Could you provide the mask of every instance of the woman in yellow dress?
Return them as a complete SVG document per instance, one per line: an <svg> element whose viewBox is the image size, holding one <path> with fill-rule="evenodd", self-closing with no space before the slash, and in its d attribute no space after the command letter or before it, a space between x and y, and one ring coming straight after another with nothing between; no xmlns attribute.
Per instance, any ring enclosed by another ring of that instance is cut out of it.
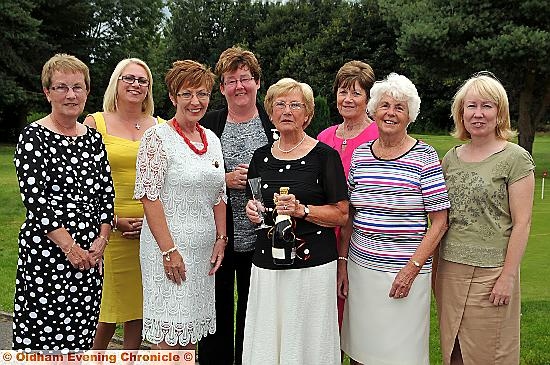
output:
<svg viewBox="0 0 550 365"><path fill-rule="evenodd" d="M104 111L89 115L83 123L97 129L102 135L111 167L115 190L115 217L112 224L113 230L109 244L104 254L104 281L99 322L93 346L94 349L106 349L114 333L117 323L124 323L124 340L123 345L125 349L138 349L141 343L143 299L139 252L139 240L143 217L143 208L140 201L132 199L136 173L136 158L142 135L150 127L158 123L161 119L153 117L152 75L148 66L141 60L134 58L121 60L112 73L109 84L105 92L103 106Z"/></svg>

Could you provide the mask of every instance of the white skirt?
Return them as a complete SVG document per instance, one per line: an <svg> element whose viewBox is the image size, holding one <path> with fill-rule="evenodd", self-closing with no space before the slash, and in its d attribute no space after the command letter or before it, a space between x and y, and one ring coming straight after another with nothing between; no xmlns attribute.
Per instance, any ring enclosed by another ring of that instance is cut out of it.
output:
<svg viewBox="0 0 550 365"><path fill-rule="evenodd" d="M372 270L361 267L350 260L347 265L349 285L348 297L345 303L343 323L341 331L342 350L355 360L365 364L388 365L429 365L429 339L431 287L431 273L417 276L407 297L402 299L394 299L389 297L390 289L396 274Z"/></svg>
<svg viewBox="0 0 550 365"><path fill-rule="evenodd" d="M339 338L336 297L336 261L315 267L287 270L269 270L252 266L251 278L245 326L243 350L243 365L335 365L340 364Z"/></svg>

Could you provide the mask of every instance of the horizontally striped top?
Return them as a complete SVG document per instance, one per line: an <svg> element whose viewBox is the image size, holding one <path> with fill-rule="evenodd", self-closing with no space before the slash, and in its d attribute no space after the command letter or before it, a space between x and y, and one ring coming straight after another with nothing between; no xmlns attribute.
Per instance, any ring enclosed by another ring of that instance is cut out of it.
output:
<svg viewBox="0 0 550 365"><path fill-rule="evenodd" d="M432 147L421 141L417 141L413 147L403 155L393 160L382 160L373 155L371 142L362 145L355 150L352 159L348 181L350 201L356 211L353 223L353 231L350 244L349 259L361 266L374 270L388 272L398 272L412 256L424 237L428 224L427 213L446 209L450 207L447 191L437 153ZM431 273L431 257L422 268L421 273Z"/></svg>

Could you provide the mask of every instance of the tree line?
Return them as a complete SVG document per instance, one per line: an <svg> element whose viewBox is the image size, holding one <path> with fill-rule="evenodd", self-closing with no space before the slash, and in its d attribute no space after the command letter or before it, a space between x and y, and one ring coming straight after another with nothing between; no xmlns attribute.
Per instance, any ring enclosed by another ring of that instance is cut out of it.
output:
<svg viewBox="0 0 550 365"><path fill-rule="evenodd" d="M451 128L450 105L453 94L463 81L476 71L485 70L493 72L503 83L509 94L512 118L519 133L519 143L531 152L536 129L548 128L550 97L550 22L550 8L543 1L531 0L366 0L355 1L323 0L272 2L242 0L3 0L0 4L1 51L0 56L0 138L5 141L12 140L32 116L49 111L40 88L40 71L43 64L54 53L63 52L73 54L88 64L91 70L92 88L85 112L101 110L103 94L114 66L125 57L137 57L146 61L153 71L156 114L167 117L173 112L163 81L164 74L173 60L190 58L214 67L220 53L229 46L240 45L256 53L262 68L261 96L270 85L282 77L291 77L311 85L316 95L316 115L309 131L313 136L326 126L339 122L332 86L336 72L343 63L355 59L370 63L379 80L391 72L403 73L416 84L422 99L420 117L411 127L414 132L447 133ZM210 108L217 108L223 104L223 96L214 92Z"/></svg>

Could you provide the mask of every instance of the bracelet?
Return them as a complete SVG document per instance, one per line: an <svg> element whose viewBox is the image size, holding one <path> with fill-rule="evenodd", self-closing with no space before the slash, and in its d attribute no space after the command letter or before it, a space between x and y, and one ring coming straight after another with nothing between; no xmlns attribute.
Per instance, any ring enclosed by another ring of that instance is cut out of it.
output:
<svg viewBox="0 0 550 365"><path fill-rule="evenodd" d="M67 251L64 251L65 255L68 256L71 252L74 246L76 245L76 241L73 241L72 245L70 247Z"/></svg>
<svg viewBox="0 0 550 365"><path fill-rule="evenodd" d="M342 260L347 262L348 260L348 258L346 257L340 256L339 255L338 260Z"/></svg>
<svg viewBox="0 0 550 365"><path fill-rule="evenodd" d="M113 220L113 221L111 225L112 226L111 231L113 232L117 231L118 217L115 213Z"/></svg>
<svg viewBox="0 0 550 365"><path fill-rule="evenodd" d="M422 266L418 261L414 260L411 258L409 261L416 267L419 269L423 268L422 267Z"/></svg>
<svg viewBox="0 0 550 365"><path fill-rule="evenodd" d="M176 246L175 246L163 252L161 250L161 253L164 259L169 262L170 260L170 253L171 253L177 250Z"/></svg>
<svg viewBox="0 0 550 365"><path fill-rule="evenodd" d="M224 240L227 245L228 240L228 236L226 235L221 234L217 234L216 237L216 241L222 239L220 240Z"/></svg>
<svg viewBox="0 0 550 365"><path fill-rule="evenodd" d="M109 244L109 240L102 235L97 236L99 237L99 238L104 240L107 246Z"/></svg>

